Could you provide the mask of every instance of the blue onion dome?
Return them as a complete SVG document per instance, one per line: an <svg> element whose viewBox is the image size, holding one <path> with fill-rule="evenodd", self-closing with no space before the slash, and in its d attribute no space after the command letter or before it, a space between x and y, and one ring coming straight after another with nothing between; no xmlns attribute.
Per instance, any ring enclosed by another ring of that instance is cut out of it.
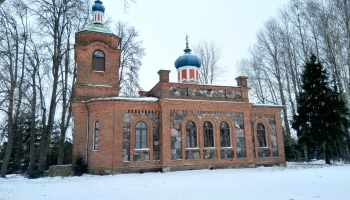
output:
<svg viewBox="0 0 350 200"><path fill-rule="evenodd" d="M177 69L184 66L195 66L199 68L201 66L200 61L198 57L190 53L192 50L188 48L188 43L186 43L186 49L183 51L185 52L184 55L182 55L176 60L174 64Z"/></svg>
<svg viewBox="0 0 350 200"><path fill-rule="evenodd" d="M100 0L96 0L93 5L92 7L92 11L99 11L104 13L105 11L105 7L103 6L101 1Z"/></svg>

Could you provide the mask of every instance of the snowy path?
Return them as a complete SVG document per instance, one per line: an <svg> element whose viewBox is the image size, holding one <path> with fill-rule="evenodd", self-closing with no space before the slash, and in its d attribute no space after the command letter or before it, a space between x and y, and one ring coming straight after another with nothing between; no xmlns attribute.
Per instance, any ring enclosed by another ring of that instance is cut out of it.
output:
<svg viewBox="0 0 350 200"><path fill-rule="evenodd" d="M327 166L318 164L314 165L308 165L289 163L288 168L273 167L246 169L206 170L187 171L181 172L159 173L128 174L109 176L97 176L85 175L81 177L56 178L42 178L33 180L29 180L17 175L13 175L6 179L0 179L0 200L6 199L60 200L81 199L87 200L114 199L122 200L127 199L133 199L137 200L146 199L177 200L186 200L227 199L262 200L266 199L271 200L293 200L316 199L339 200L350 200L350 165Z"/></svg>

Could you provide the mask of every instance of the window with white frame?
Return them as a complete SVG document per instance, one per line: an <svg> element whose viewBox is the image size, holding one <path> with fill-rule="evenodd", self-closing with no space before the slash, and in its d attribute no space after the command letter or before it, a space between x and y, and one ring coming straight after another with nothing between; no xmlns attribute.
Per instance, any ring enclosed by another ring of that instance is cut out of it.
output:
<svg viewBox="0 0 350 200"><path fill-rule="evenodd" d="M147 125L144 121L140 121L136 123L135 134L135 148L138 149L143 149L148 147L147 139L148 137L148 132Z"/></svg>
<svg viewBox="0 0 350 200"><path fill-rule="evenodd" d="M211 122L207 121L206 122L205 121L203 125L204 137L204 147L214 147L214 141L213 128L213 124Z"/></svg>
<svg viewBox="0 0 350 200"><path fill-rule="evenodd" d="M188 123L187 121L186 128L186 147L189 148L193 148L197 147L197 141L196 130L196 126L195 122L191 121L189 121Z"/></svg>
<svg viewBox="0 0 350 200"><path fill-rule="evenodd" d="M95 123L94 133L93 150L96 151L98 150L98 145L99 129L99 123L97 120Z"/></svg>
<svg viewBox="0 0 350 200"><path fill-rule="evenodd" d="M105 71L105 55L102 51L98 50L93 53L92 64L92 70L95 71L101 71L101 72Z"/></svg>
<svg viewBox="0 0 350 200"><path fill-rule="evenodd" d="M258 147L267 147L266 139L266 135L265 126L261 123L260 122L257 126L257 133L258 143Z"/></svg>
<svg viewBox="0 0 350 200"><path fill-rule="evenodd" d="M230 139L230 127L228 123L224 121L225 122L221 122L220 127L220 135L221 147L229 147L231 146Z"/></svg>

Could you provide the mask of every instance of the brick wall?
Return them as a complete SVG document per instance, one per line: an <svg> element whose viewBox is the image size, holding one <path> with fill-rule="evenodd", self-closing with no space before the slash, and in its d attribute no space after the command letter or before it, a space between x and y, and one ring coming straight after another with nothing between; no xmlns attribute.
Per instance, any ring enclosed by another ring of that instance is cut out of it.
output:
<svg viewBox="0 0 350 200"><path fill-rule="evenodd" d="M193 169L216 167L232 167L241 165L246 166L257 164L271 164L284 163L283 139L281 127L277 124L281 123L279 115L281 108L255 107L251 104L244 104L224 102L200 102L172 100L160 100L156 102L139 102L123 100L116 101L99 101L86 103L90 114L89 141L89 168L91 173L122 173L159 170L162 168L170 170ZM79 102L73 105L75 117L75 128L73 136L74 142L74 153L84 150L85 140L84 123L77 122L86 120L86 114ZM258 121L268 124L269 146L268 150L270 154L264 157L259 156L259 149L256 144L256 135L254 126ZM148 149L135 150L135 126L138 121L145 121L148 126ZM192 149L186 148L186 124L188 120L195 121L197 129L198 148ZM213 124L215 146L210 148L204 148L203 125L204 121L209 121ZM223 120L230 125L231 147L220 147L220 124ZM99 151L93 151L93 134L95 121L99 121Z"/></svg>
<svg viewBox="0 0 350 200"><path fill-rule="evenodd" d="M76 82L74 89L75 100L85 100L97 97L105 97L118 96L120 88L119 87L119 59L121 52L118 48L120 39L112 34L87 31L84 31L76 33L75 56L75 60L77 64L77 71ZM92 56L95 50L103 51L105 55L105 71L92 71Z"/></svg>
<svg viewBox="0 0 350 200"><path fill-rule="evenodd" d="M249 88L244 87L222 86L203 85L189 84L176 83L164 82L160 82L155 86L148 92L147 96L152 96L162 98L167 98L188 99L199 100L222 101L228 101L245 102L249 102L248 95Z"/></svg>

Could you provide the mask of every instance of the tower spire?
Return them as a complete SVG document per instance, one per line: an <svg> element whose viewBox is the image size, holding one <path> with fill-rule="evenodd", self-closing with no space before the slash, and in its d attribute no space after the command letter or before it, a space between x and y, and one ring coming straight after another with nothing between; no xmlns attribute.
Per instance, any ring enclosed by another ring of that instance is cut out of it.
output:
<svg viewBox="0 0 350 200"><path fill-rule="evenodd" d="M185 41L186 39L186 47L184 50L185 53L176 60L174 64L177 70L178 74L178 83L194 84L198 83L199 77L200 59L196 56L191 54L190 52L193 51L189 48L189 44L188 39L189 37L186 33Z"/></svg>
<svg viewBox="0 0 350 200"><path fill-rule="evenodd" d="M105 7L101 4L103 4L102 1L98 0L96 0L93 5L92 8L93 17L94 23L98 23L103 24L103 18L105 10Z"/></svg>
<svg viewBox="0 0 350 200"><path fill-rule="evenodd" d="M191 52L191 48L190 50L188 44L189 44L188 39L189 37L186 33L185 41L186 39L186 49L184 49L185 54L186 53L190 53Z"/></svg>

